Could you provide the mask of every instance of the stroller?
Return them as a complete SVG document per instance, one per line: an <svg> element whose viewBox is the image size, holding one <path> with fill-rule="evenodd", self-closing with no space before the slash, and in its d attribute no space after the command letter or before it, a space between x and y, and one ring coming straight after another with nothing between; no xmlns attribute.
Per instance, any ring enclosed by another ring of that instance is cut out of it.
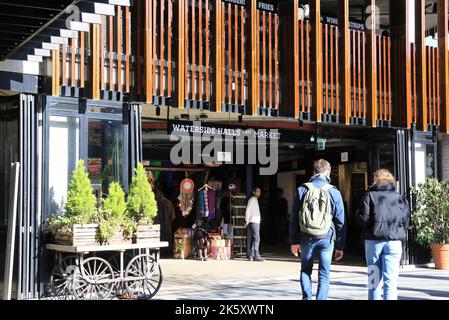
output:
<svg viewBox="0 0 449 320"><path fill-rule="evenodd" d="M203 227L203 222L199 219L196 224L193 227L194 231L193 232L193 239L194 243L193 254L194 258L195 258L202 261L207 261L208 259L208 254L207 249L209 245L209 240L207 231L205 227Z"/></svg>

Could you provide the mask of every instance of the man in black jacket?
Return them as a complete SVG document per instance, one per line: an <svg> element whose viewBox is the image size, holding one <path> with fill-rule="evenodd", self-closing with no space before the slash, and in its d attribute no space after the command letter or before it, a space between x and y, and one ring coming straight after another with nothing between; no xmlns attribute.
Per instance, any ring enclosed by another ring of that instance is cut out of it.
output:
<svg viewBox="0 0 449 320"><path fill-rule="evenodd" d="M356 215L358 219L358 223L362 227L365 241L365 253L368 270L368 274L369 300L378 300L381 296L381 282L384 281L384 300L397 300L397 280L399 276L399 270L402 253L402 240L406 240L408 227L410 220L410 214L409 205L407 199L396 191L395 185L396 181L392 174L387 170L383 169L378 171L374 174L374 184L363 198L361 205Z"/></svg>

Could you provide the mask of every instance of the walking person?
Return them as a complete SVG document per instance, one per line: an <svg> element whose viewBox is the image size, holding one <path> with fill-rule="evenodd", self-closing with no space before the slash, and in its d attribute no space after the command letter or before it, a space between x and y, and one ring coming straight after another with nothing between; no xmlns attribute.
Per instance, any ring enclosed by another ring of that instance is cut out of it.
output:
<svg viewBox="0 0 449 320"><path fill-rule="evenodd" d="M252 197L249 200L247 204L245 221L246 219L247 237L247 257L249 261L263 262L264 260L260 255L259 251L260 241L260 229L261 217L259 205L258 200L261 195L261 188L254 188Z"/></svg>
<svg viewBox="0 0 449 320"><path fill-rule="evenodd" d="M383 281L383 300L397 300L398 296L397 291L397 283L399 276L400 263L402 255L402 240L405 240L407 236L407 231L410 221L410 211L407 199L396 191L395 185L396 181L391 172L384 169L382 169L374 173L374 183L366 194L362 200L360 207L356 214L357 220L359 224L363 229L363 234L365 241L365 254L368 271L368 296L369 300L381 300L382 288L381 284Z"/></svg>
<svg viewBox="0 0 449 320"><path fill-rule="evenodd" d="M313 267L314 257L317 256L319 261L317 300L327 300L329 291L330 268L335 247L334 259L339 262L343 257L346 233L344 207L341 194L330 182L331 164L327 161L322 159L314 162L313 169L314 174L309 182L298 188L294 201L292 214L290 222L290 231L291 251L296 257L301 252L301 273L300 278L303 300L312 300L312 282L311 278Z"/></svg>

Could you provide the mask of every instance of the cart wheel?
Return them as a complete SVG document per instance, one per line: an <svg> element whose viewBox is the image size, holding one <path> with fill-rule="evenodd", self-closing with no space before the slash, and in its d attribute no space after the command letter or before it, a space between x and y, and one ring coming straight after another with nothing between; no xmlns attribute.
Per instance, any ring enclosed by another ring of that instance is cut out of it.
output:
<svg viewBox="0 0 449 320"><path fill-rule="evenodd" d="M125 285L128 293L137 299L141 299L146 300L150 299L156 295L160 288L163 280L161 268L153 256L147 254L143 254L133 258L127 266L125 274Z"/></svg>
<svg viewBox="0 0 449 320"><path fill-rule="evenodd" d="M73 290L77 300L105 300L110 296L115 284L114 278L115 279L113 270L110 264L105 259L97 257L90 257L84 261L80 268L81 271L77 278L76 276L75 278Z"/></svg>
<svg viewBox="0 0 449 320"><path fill-rule="evenodd" d="M114 253L108 260L109 263L112 267L114 272L115 278L120 278L120 253ZM126 290L126 289L122 281L118 281L115 285L114 289L113 290L114 295L119 296L123 296ZM128 253L124 253L124 260L123 264L124 268L126 267L133 257L132 255Z"/></svg>
<svg viewBox="0 0 449 320"><path fill-rule="evenodd" d="M76 277L76 273L79 272L79 267L77 264L77 257L73 255L70 255L61 260L59 264L55 265L51 273L48 288L50 298L61 300L71 300L75 299L73 292L74 277Z"/></svg>

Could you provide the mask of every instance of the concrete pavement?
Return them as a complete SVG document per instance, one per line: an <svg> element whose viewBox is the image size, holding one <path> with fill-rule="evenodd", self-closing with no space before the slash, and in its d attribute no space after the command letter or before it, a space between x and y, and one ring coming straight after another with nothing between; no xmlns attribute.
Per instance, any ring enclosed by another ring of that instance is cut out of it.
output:
<svg viewBox="0 0 449 320"><path fill-rule="evenodd" d="M274 259L261 263L242 260L218 261L210 260L206 262L186 260L163 259L161 263L164 277L164 282L160 291L154 299L221 300L233 299L238 300L297 300L301 298L299 279L300 264L294 257L289 259ZM399 299L408 300L434 300L449 299L449 271L440 271L428 268L406 268L401 271L399 282ZM333 265L331 277L330 300L366 300L367 296L366 283L366 268L361 266ZM313 272L314 292L316 292L317 269Z"/></svg>

